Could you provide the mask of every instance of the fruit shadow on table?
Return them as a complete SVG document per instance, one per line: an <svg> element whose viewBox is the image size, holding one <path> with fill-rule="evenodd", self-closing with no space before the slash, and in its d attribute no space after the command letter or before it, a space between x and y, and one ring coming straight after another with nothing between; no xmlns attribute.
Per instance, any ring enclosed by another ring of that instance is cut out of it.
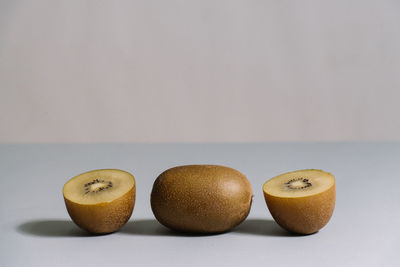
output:
<svg viewBox="0 0 400 267"><path fill-rule="evenodd" d="M41 237L87 237L94 236L89 233L77 227L71 220L53 219L44 219L42 220L33 220L25 222L17 226L16 230L20 233L25 235L29 235Z"/></svg>
<svg viewBox="0 0 400 267"><path fill-rule="evenodd" d="M251 218L246 220L238 226L231 230L226 232L213 234L202 234L196 233L178 232L167 228L160 224L157 220L153 219L143 219L131 220L119 231L124 234L140 235L163 236L181 236L194 237L211 236L230 233L237 234L243 234L252 235L286 237L295 236L299 236L283 229L272 220L266 219L255 219Z"/></svg>
<svg viewBox="0 0 400 267"><path fill-rule="evenodd" d="M154 219L141 219L131 220L116 233L123 234L157 236L170 236L193 237L212 236L231 233L236 234L267 236L284 237L298 236L298 235L288 232L277 225L275 221L268 219L255 219L251 218L246 220L238 226L227 232L212 234L204 234L180 232L175 231L167 228ZM93 235L79 228L70 220L44 219L42 220L36 220L28 221L18 225L16 229L20 234L42 237L90 237L103 236L101 235Z"/></svg>

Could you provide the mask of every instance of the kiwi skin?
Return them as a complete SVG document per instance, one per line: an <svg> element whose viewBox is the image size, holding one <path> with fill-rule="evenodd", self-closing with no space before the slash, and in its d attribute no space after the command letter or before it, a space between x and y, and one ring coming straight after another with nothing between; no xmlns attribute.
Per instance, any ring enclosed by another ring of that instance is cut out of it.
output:
<svg viewBox="0 0 400 267"><path fill-rule="evenodd" d="M165 171L155 181L151 195L151 204L152 210L157 220L165 226L171 229L182 232L204 234L213 234L225 232L238 225L248 216L250 210L252 198L252 191L250 183L244 175L237 171L227 167L215 165L187 165L172 168Z"/></svg>
<svg viewBox="0 0 400 267"><path fill-rule="evenodd" d="M84 205L70 201L64 197L65 204L68 212L71 218L77 226L93 234L105 234L114 232L120 229L128 221L132 214L135 205L136 189L136 183L135 181L133 187L126 193L120 197L110 202L99 203L99 204Z"/></svg>
<svg viewBox="0 0 400 267"><path fill-rule="evenodd" d="M329 222L334 210L336 197L336 186L335 184L327 190L315 195L296 198L285 198L273 196L268 194L263 190L266 203L271 214L275 221L283 228L291 232L299 234L311 234L317 232Z"/></svg>

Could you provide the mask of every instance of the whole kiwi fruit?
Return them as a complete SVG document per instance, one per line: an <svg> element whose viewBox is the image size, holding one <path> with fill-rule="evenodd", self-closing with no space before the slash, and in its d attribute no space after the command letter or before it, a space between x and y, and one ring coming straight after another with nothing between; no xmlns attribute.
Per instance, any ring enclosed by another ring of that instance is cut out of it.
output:
<svg viewBox="0 0 400 267"><path fill-rule="evenodd" d="M247 177L238 171L228 167L215 165L187 165L185 166L180 166L169 169L160 174L154 183L151 195L151 208L157 220L166 227L179 231L195 233L203 233L207 234L225 232L240 224L248 215L250 210L252 199L252 189Z"/></svg>

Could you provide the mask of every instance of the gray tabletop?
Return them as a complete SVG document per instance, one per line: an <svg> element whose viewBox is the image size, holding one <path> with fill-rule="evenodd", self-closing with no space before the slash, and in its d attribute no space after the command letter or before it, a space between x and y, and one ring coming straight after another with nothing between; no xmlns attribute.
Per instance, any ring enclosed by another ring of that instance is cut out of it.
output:
<svg viewBox="0 0 400 267"><path fill-rule="evenodd" d="M255 266L400 266L398 254L400 250L400 181L398 171L400 160L400 143L267 143L260 144L82 144L0 145L0 167L1 175L0 198L0 266ZM226 165L237 169L246 175L253 186L254 196L252 209L247 220L230 232L218 235L202 236L180 235L165 228L155 220L150 207L150 193L154 179L164 170L173 166L205 163ZM91 236L82 231L72 223L66 211L61 192L63 184L70 178L82 172L100 168L119 168L133 173L137 183L137 197L134 212L129 222L117 233L101 236ZM327 226L314 235L304 236L294 236L281 229L273 220L265 204L261 186L267 179L284 172L305 168L317 168L331 172L336 176L337 188L337 201L333 217Z"/></svg>

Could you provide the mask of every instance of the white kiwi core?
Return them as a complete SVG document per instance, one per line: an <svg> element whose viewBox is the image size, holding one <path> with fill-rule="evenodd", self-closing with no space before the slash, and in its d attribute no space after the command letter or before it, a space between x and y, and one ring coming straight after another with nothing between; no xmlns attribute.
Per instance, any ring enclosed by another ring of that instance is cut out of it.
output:
<svg viewBox="0 0 400 267"><path fill-rule="evenodd" d="M120 197L132 189L135 183L134 177L129 173L121 170L111 169L105 169L101 170L96 170L87 172L74 177L71 179L64 185L63 192L64 197L73 202L80 204L97 204L105 202L110 202Z"/></svg>
<svg viewBox="0 0 400 267"><path fill-rule="evenodd" d="M286 173L273 178L266 182L263 187L264 192L270 195L278 197L288 198L292 198L303 197L318 194L327 190L335 184L335 180L333 175L329 173L319 170L303 170Z"/></svg>

